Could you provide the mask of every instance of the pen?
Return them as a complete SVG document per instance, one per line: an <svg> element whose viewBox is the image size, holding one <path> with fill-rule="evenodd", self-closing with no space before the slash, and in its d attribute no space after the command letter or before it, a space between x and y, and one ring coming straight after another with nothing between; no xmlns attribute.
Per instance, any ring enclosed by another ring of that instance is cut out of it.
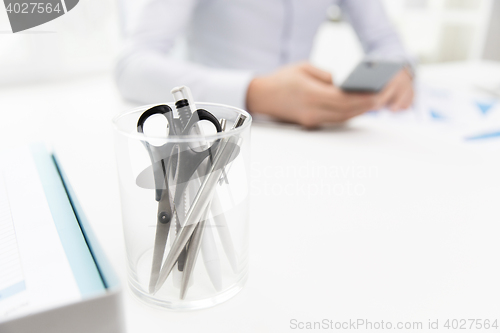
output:
<svg viewBox="0 0 500 333"><path fill-rule="evenodd" d="M213 217L222 245L232 269L235 274L238 270L238 261L236 256L236 252L232 241L232 237L227 224L226 219L224 214L217 214L213 216ZM213 212L222 212L223 209L218 196L215 196L212 201L212 206ZM237 128L243 125L244 121L246 120L246 116L240 115L236 120L231 129Z"/></svg>
<svg viewBox="0 0 500 333"><path fill-rule="evenodd" d="M212 227L208 218L205 223L204 229L204 233L201 245L203 262L204 262L206 269L214 287L219 292L222 288L222 280L221 265L219 257L217 251L212 251L212 249L216 249L215 239L212 231Z"/></svg>
<svg viewBox="0 0 500 333"><path fill-rule="evenodd" d="M205 233L205 237L199 236L202 241L202 248L205 267L215 289L220 290L222 283L222 277L219 257L213 236L213 233L210 231ZM191 117L192 113L191 107L195 107L192 101L192 97L190 89L184 86L174 88L171 92L176 102L175 104L180 118L185 121ZM196 184L200 184L199 178L195 178L188 183L186 195L188 193L196 193ZM186 284L184 282L185 279L190 280L190 273L186 274L187 272L183 264L183 272L181 281L181 296L185 293ZM186 260L186 256L189 256L189 253L194 251L198 253L199 247L189 249L192 245L193 241L190 241L186 251L181 256L180 260ZM193 129L194 129L196 134L202 136L203 132L196 123ZM203 228L198 228L193 235L193 237L198 237L197 233L204 234ZM225 131L226 119L221 119L220 122L222 130ZM206 149L206 144L202 142L199 142L201 149ZM194 175L198 175L197 171ZM173 274L177 274L175 270ZM208 211L206 215L208 218Z"/></svg>
<svg viewBox="0 0 500 333"><path fill-rule="evenodd" d="M187 254L185 265L185 269L182 276L181 286L180 299L184 299L186 294L191 275L193 271L200 248L205 229L206 220L208 213L209 207L207 206L205 213L205 218L198 223L191 237L189 245L189 250Z"/></svg>
<svg viewBox="0 0 500 333"><path fill-rule="evenodd" d="M238 261L236 255L236 253L229 228L226 221L225 215L220 213L222 211L222 206L218 197L214 197L212 201L212 207L213 211L219 212L219 214L213 217L218 234L223 248L227 258L234 273L237 273L238 269Z"/></svg>
<svg viewBox="0 0 500 333"><path fill-rule="evenodd" d="M195 234L198 232L202 232L203 234L201 242L202 258L209 277L215 289L218 291L222 288L222 277L219 256L215 242L214 236L212 231L210 228L210 223L208 219L208 214L209 210L206 211L205 218L206 221L203 230L198 228L195 232ZM196 185L192 181L188 186L190 193L196 193ZM192 246L190 243L190 251ZM182 295L182 288L181 293Z"/></svg>
<svg viewBox="0 0 500 333"><path fill-rule="evenodd" d="M208 211L201 227L197 227L192 237L194 240L194 235L201 232L201 251L204 264L210 279L215 289L219 292L222 288L222 274L221 265L215 242L214 236L211 228L212 226L208 217ZM225 224L225 219L221 219L219 215L217 219L222 221L226 228L220 237L224 247L231 247L228 251L229 255L228 257L232 268L236 273L236 258L234 249L231 237ZM187 282L186 284L185 280L181 287L181 299L183 299L185 295ZM219 212L220 202L217 195L214 195L213 201L217 198L217 208L211 210ZM222 118L220 121L223 131L225 131L227 120ZM196 247L193 247L190 243L190 251L198 251ZM189 187L191 193L196 193L192 188L192 182ZM185 273L184 277L189 280L189 277ZM223 180L224 176L220 179Z"/></svg>

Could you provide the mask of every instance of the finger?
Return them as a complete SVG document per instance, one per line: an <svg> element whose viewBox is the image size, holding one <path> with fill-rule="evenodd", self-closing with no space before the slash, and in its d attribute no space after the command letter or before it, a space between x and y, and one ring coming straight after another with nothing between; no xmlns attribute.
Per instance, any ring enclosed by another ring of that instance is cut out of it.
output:
<svg viewBox="0 0 500 333"><path fill-rule="evenodd" d="M401 93L398 97L390 106L391 111L397 111L407 109L410 105L413 98L413 90L411 89L407 89Z"/></svg>
<svg viewBox="0 0 500 333"><path fill-rule="evenodd" d="M327 87L329 89L320 89L318 92L318 104L323 108L346 112L362 112L374 109L376 102L376 96L373 94L347 93L342 91L337 88Z"/></svg>
<svg viewBox="0 0 500 333"><path fill-rule="evenodd" d="M388 102L389 108L393 111L400 110L410 103L413 97L413 87L409 78L407 74L403 70L400 74L396 83L397 88L394 92L393 96Z"/></svg>
<svg viewBox="0 0 500 333"><path fill-rule="evenodd" d="M333 110L329 108L314 107L307 110L307 112L300 112L297 118L300 124L306 128L312 129L327 124L333 124L345 122L345 121L366 112L362 110L358 110L347 112L343 111Z"/></svg>
<svg viewBox="0 0 500 333"><path fill-rule="evenodd" d="M393 80L378 94L377 103L377 109L383 108L384 107L388 105L393 101L395 96L397 93L397 82Z"/></svg>
<svg viewBox="0 0 500 333"><path fill-rule="evenodd" d="M393 105L399 97L408 86L409 83L411 86L411 79L407 70L406 69L402 69L394 76L382 91L379 95L379 102L378 109L386 106Z"/></svg>
<svg viewBox="0 0 500 333"><path fill-rule="evenodd" d="M405 105L402 106L407 109L407 108L411 107L414 101L415 96L415 92L414 92L413 88L412 88L409 94L408 99L409 100L407 100Z"/></svg>
<svg viewBox="0 0 500 333"><path fill-rule="evenodd" d="M364 113L369 110L359 109L355 110L346 112L333 111L330 109L320 109L319 108L317 117L321 123L338 123L343 122Z"/></svg>
<svg viewBox="0 0 500 333"><path fill-rule="evenodd" d="M322 70L309 64L310 63L306 63L303 67L304 69L308 74L324 83L331 84L332 84L332 77L331 73Z"/></svg>

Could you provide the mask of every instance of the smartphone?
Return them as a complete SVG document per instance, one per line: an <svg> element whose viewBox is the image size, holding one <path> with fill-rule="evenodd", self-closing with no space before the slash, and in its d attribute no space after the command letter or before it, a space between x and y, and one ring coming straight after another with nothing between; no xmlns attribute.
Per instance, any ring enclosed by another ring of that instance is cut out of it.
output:
<svg viewBox="0 0 500 333"><path fill-rule="evenodd" d="M397 73L404 67L404 63L400 62L373 60L374 61L366 60L358 64L355 68L341 85L341 89L348 92L356 92L375 93L381 91L385 86L394 76Z"/></svg>

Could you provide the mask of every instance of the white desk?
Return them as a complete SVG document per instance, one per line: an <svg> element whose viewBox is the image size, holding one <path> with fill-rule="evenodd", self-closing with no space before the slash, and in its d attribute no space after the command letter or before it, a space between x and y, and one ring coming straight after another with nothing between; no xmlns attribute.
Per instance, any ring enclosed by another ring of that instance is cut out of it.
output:
<svg viewBox="0 0 500 333"><path fill-rule="evenodd" d="M364 319L374 322L422 322L426 328L429 320L439 318L441 330L445 319L500 319L500 267L498 263L500 224L500 139L483 144L468 144L448 139L433 128L379 122L370 118L358 118L345 127L306 132L293 126L270 124L255 124L252 135L253 187L251 206L251 233L250 278L244 290L230 301L210 309L192 312L174 312L148 307L135 298L126 285L125 254L121 227L117 180L114 162L111 118L126 107L119 98L109 76L99 76L72 81L0 89L0 149L39 140L53 143L86 212L105 250L123 281L128 332L291 332L290 321L344 321ZM442 68L423 70L422 78L442 77ZM469 67L456 64L446 75L458 75ZM487 73L500 73L500 66L489 64Z"/></svg>

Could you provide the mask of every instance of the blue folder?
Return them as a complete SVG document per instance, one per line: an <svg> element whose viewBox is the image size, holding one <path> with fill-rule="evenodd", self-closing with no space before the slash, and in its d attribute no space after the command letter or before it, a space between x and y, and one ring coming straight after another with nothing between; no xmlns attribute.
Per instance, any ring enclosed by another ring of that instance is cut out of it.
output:
<svg viewBox="0 0 500 333"><path fill-rule="evenodd" d="M81 294L83 299L97 294L104 293L107 288L119 286L119 282L97 241L69 183L55 156L47 152L43 144L35 144L30 147L48 203L57 231Z"/></svg>
<svg viewBox="0 0 500 333"><path fill-rule="evenodd" d="M0 332L7 332L30 333L35 331L42 333L60 333L71 332L80 333L93 332L122 333L124 329L123 312L121 298L121 289L119 281L98 242L77 200L74 192L56 157L48 152L42 144L36 144L29 147L34 160L50 211L59 237L81 295L81 300L56 307L37 310L29 313L11 317L6 320L0 320ZM3 291L5 298L25 289L24 283L14 285L11 289ZM2 295L0 290L0 301Z"/></svg>

